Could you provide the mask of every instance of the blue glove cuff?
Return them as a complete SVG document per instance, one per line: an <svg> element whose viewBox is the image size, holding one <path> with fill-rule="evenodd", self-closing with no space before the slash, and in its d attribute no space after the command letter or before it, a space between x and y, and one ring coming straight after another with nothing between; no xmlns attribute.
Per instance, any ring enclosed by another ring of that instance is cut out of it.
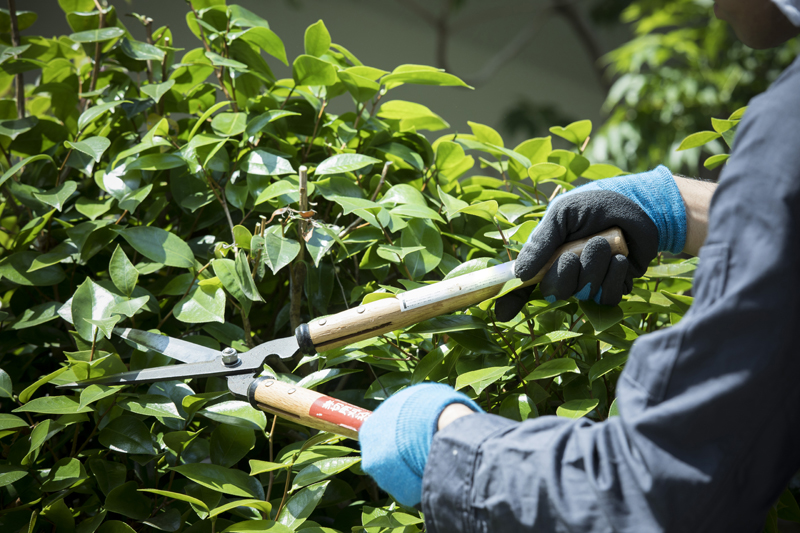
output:
<svg viewBox="0 0 800 533"><path fill-rule="evenodd" d="M455 391L449 386L436 383L423 383L403 390L389 398L364 422L359 431L359 437L362 453L362 467L379 485L403 505L412 506L421 501L422 487L422 478L439 417L444 408L453 403L463 403L478 412L484 412L476 403L463 394Z"/></svg>
<svg viewBox="0 0 800 533"><path fill-rule="evenodd" d="M681 195L670 170L663 166L659 166L648 172L599 180L577 188L570 192L598 190L606 190L619 193L629 198L639 205L654 223L658 230L659 238L658 250L680 253L685 245L687 225L685 207Z"/></svg>
<svg viewBox="0 0 800 533"><path fill-rule="evenodd" d="M395 437L400 455L409 468L418 476L422 477L440 414L449 405L453 403L461 403L478 412L484 412L475 402L461 393L457 392L447 385L436 383L425 383L405 390L410 393L398 413Z"/></svg>

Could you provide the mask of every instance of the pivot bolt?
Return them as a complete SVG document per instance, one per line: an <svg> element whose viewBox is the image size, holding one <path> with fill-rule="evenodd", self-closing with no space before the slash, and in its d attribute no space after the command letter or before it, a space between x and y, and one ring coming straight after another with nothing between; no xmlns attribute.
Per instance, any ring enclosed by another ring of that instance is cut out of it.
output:
<svg viewBox="0 0 800 533"><path fill-rule="evenodd" d="M229 366L234 366L238 364L240 360L238 353L235 349L231 347L226 347L222 352L222 361L224 365Z"/></svg>

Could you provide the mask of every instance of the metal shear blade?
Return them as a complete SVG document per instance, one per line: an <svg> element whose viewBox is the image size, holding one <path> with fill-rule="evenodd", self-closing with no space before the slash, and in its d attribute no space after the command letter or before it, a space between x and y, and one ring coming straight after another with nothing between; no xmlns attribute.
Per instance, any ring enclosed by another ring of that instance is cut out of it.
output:
<svg viewBox="0 0 800 533"><path fill-rule="evenodd" d="M247 374L253 375L261 370L268 355L277 355L282 358L292 357L299 349L298 343L294 337L275 340L262 344L247 352L240 354L235 362L226 364L221 353L214 350L176 339L139 330L116 328L115 333L127 339L179 360L184 360L194 358L194 362L120 373L79 382L59 385L58 388L80 388L95 384L111 385L116 384L139 384L161 381L222 376L233 376Z"/></svg>

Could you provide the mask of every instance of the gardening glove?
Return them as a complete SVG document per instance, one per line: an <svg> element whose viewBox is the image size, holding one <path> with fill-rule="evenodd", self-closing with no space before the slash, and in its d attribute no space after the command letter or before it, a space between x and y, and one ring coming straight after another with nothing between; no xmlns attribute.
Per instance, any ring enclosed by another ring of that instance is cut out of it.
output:
<svg viewBox="0 0 800 533"><path fill-rule="evenodd" d="M600 237L590 239L580 257L572 253L562 254L549 270L539 285L547 301L564 300L573 295L580 300L591 299L600 304L615 305L633 289L633 278L642 276L659 251L682 252L686 236L686 216L684 203L671 172L663 165L651 171L595 181L557 197L549 206L543 218L528 239L516 260L515 275L525 282L538 273L561 245L616 226L621 228L629 250L629 256L613 255L607 241ZM495 309L497 318L502 321L512 320L529 299L534 287L530 285L498 298Z"/></svg>
<svg viewBox="0 0 800 533"><path fill-rule="evenodd" d="M388 492L400 503L410 507L420 503L422 491L422 478L433 438L441 412L451 403L461 403L478 412L484 412L475 402L447 385L435 383L423 383L405 389L384 401L362 425L359 431L363 470L373 478L381 488Z"/></svg>

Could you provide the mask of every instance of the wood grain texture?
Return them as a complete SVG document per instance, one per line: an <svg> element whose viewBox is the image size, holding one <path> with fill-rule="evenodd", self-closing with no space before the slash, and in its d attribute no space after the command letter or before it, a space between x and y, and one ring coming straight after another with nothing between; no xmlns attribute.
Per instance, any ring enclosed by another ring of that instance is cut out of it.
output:
<svg viewBox="0 0 800 533"><path fill-rule="evenodd" d="M372 412L311 390L289 384L273 379L266 379L261 382L255 390L253 405L260 410L271 413L305 426L345 436L357 440L359 426Z"/></svg>
<svg viewBox="0 0 800 533"><path fill-rule="evenodd" d="M477 304L498 294L503 287L502 283L479 290L458 294L450 298L413 309L402 311L399 300L392 298L381 299L325 318L312 321L308 325L311 338L317 351L322 352L413 325L426 320ZM538 283L558 257L563 253L570 252L580 255L586 243L593 236L566 244L559 249L537 275L522 285L526 286ZM615 227L595 235L606 238L615 254L628 255L628 249L620 229Z"/></svg>

